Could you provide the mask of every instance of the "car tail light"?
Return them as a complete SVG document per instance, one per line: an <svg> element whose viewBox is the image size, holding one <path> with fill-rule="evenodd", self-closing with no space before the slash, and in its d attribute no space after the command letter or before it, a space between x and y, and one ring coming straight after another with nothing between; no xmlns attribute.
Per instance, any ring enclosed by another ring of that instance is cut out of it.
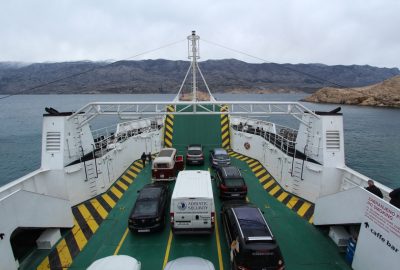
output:
<svg viewBox="0 0 400 270"><path fill-rule="evenodd" d="M174 224L174 213L170 213L170 220L171 224Z"/></svg>
<svg viewBox="0 0 400 270"><path fill-rule="evenodd" d="M215 220L215 212L211 212L211 222L212 226L214 226Z"/></svg>
<svg viewBox="0 0 400 270"><path fill-rule="evenodd" d="M243 186L242 189L242 191L247 191L247 186Z"/></svg>
<svg viewBox="0 0 400 270"><path fill-rule="evenodd" d="M220 190L224 192L227 192L228 190L228 189L225 185L221 184L220 185Z"/></svg>

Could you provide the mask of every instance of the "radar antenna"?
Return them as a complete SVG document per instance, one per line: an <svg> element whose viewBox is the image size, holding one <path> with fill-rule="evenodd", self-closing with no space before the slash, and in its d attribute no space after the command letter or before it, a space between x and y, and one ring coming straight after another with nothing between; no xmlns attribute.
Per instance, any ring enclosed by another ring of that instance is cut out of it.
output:
<svg viewBox="0 0 400 270"><path fill-rule="evenodd" d="M197 69L202 79L207 90L211 101L216 101L212 94L198 64L197 59L200 59L200 49L199 44L200 36L196 35L196 31L192 31L192 34L187 37L188 41L188 59L191 59L191 63L183 81L181 85L177 95L174 99L176 102L180 101L181 93L190 71L192 72L192 97L191 101L198 102L197 87L197 78L196 73L197 75Z"/></svg>

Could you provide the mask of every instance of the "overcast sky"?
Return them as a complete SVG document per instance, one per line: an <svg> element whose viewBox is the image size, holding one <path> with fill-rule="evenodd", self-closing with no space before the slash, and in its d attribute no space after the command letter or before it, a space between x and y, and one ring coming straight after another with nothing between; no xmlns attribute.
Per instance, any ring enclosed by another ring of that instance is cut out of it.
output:
<svg viewBox="0 0 400 270"><path fill-rule="evenodd" d="M260 62L260 61L220 48L204 41L211 41L253 55L271 62L284 63L322 63L331 65L338 64L366 64L382 67L400 67L400 0L249 0L245 1L223 0L183 0L179 1L157 0L103 0L0 0L0 61L45 62L50 61L99 60L116 60L125 59L143 52L177 41L186 39L192 30L196 30L201 39L201 60L227 58L235 58L249 62ZM182 41L176 45L132 59L187 59L187 41Z"/></svg>

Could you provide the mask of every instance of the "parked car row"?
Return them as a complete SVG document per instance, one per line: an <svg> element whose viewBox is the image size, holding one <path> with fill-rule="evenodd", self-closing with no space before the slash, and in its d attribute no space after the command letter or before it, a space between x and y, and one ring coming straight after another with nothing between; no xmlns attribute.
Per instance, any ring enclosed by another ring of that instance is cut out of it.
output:
<svg viewBox="0 0 400 270"><path fill-rule="evenodd" d="M170 209L169 213L171 228L174 234L213 233L216 219L212 185L212 179L214 179L219 190L220 199L226 200L223 204L220 212L221 220L230 252L231 263L232 269L284 269L284 262L279 247L261 210L255 205L246 202L247 186L240 169L230 164L229 156L225 150L219 148L210 151L210 163L215 169L215 177L211 176L210 172L205 170L177 170L176 182L171 196L165 181L160 181L146 185L138 192L138 196L129 218L128 225L129 229L136 233L150 232L162 229L166 222L167 206L170 202ZM201 145L190 145L187 149L186 162L190 164L204 164L204 159L203 149ZM162 172L162 168L171 170L177 166L171 165L167 168L163 168L155 160L152 169L158 171L152 173L153 179L157 172L159 176L164 175L161 180L165 180L167 175L171 178L170 172ZM171 148L161 150L161 161L176 161L176 150Z"/></svg>

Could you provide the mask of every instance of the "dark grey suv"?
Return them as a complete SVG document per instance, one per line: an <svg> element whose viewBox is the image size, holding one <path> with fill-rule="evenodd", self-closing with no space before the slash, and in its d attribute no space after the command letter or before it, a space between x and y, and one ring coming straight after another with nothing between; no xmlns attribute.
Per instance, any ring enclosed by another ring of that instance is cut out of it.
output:
<svg viewBox="0 0 400 270"><path fill-rule="evenodd" d="M140 190L134 206L130 214L128 222L128 226L131 231L136 232L149 232L162 229L165 226L166 210L168 203L168 186L163 184L147 184Z"/></svg>
<svg viewBox="0 0 400 270"><path fill-rule="evenodd" d="M237 167L231 166L226 166L224 167L218 167L216 170L216 177L217 183L220 193L220 198L230 199L228 198L235 199L245 199L247 192L247 186L242 176L240 171Z"/></svg>
<svg viewBox="0 0 400 270"><path fill-rule="evenodd" d="M230 250L231 254L231 269L256 269L265 270L270 269L281 270L285 269L283 258L279 247L260 209L255 205L242 201L231 202L223 204L221 212L221 218Z"/></svg>

